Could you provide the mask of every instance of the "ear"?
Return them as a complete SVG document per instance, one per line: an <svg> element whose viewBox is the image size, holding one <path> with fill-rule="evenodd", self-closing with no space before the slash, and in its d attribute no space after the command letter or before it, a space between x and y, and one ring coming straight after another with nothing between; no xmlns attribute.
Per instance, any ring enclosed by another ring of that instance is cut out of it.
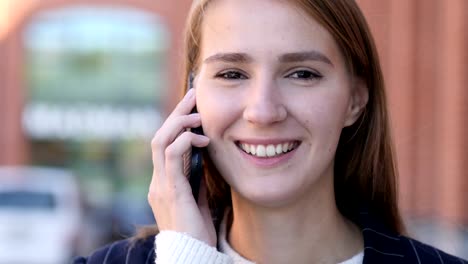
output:
<svg viewBox="0 0 468 264"><path fill-rule="evenodd" d="M353 125L363 112L368 102L369 96L368 88L365 81L362 79L354 76L352 83L351 99L348 108L348 110L344 124L344 128L345 127Z"/></svg>

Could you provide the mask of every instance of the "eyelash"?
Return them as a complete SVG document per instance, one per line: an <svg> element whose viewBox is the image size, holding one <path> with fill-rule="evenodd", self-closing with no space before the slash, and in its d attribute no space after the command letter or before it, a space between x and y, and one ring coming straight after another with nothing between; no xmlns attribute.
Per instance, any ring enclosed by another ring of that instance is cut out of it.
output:
<svg viewBox="0 0 468 264"><path fill-rule="evenodd" d="M324 76L316 72L308 70L298 70L286 75L286 78L301 79L299 80L311 81L315 79L320 79ZM244 74L239 71L233 70L229 70L216 74L215 77L216 78L227 80L232 80L247 79L248 77ZM295 75L298 77L293 77L291 76ZM305 77L303 76L306 75Z"/></svg>
<svg viewBox="0 0 468 264"><path fill-rule="evenodd" d="M303 80L307 81L311 81L317 79L321 79L323 76L320 74L316 72L309 70L297 70L287 75L286 77L290 78ZM305 73L306 77L299 77L299 75L304 75ZM298 75L298 77L291 77L294 75Z"/></svg>
<svg viewBox="0 0 468 264"><path fill-rule="evenodd" d="M242 73L238 71L234 70L229 70L227 71L226 71L216 74L215 77L216 78L228 80L234 80L243 79L247 79L247 77ZM236 75L235 77L232 75Z"/></svg>

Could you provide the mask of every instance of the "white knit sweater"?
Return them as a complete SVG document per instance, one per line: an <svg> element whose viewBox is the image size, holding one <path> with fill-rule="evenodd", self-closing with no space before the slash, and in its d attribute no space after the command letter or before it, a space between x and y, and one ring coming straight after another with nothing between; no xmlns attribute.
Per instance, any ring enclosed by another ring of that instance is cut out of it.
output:
<svg viewBox="0 0 468 264"><path fill-rule="evenodd" d="M156 255L156 264L230 264L256 264L253 262L249 261L233 250L227 241L227 222L225 217L222 222L220 227L220 231L218 235L219 247L219 252L216 247L212 247L205 243L189 236L185 234L173 231L163 231L158 234L155 239ZM351 258L338 264L362 264L363 262L364 253L361 252Z"/></svg>

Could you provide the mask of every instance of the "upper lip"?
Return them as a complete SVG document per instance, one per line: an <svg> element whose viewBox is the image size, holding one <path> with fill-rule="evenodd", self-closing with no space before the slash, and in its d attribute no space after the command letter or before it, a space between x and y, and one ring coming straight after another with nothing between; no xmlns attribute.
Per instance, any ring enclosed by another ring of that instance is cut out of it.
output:
<svg viewBox="0 0 468 264"><path fill-rule="evenodd" d="M236 139L235 142L237 143L241 143L253 145L273 145L286 143L291 142L298 142L301 140L289 138L270 138L268 139Z"/></svg>

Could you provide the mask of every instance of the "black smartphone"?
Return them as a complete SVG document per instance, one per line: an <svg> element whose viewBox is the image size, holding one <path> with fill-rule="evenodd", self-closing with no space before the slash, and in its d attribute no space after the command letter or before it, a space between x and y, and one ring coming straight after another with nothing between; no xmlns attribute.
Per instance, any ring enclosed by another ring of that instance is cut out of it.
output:
<svg viewBox="0 0 468 264"><path fill-rule="evenodd" d="M190 169L188 179L191 186L192 192L196 202L198 200L200 185L203 175L203 167L202 160L203 162L202 153L202 148L194 147L192 145L190 161ZM188 87L187 91L193 88L193 80L194 78L193 73L190 73L188 80ZM196 134L203 135L203 130L201 126L200 127L192 128L191 131ZM192 109L191 113L197 113L197 109L196 106Z"/></svg>

